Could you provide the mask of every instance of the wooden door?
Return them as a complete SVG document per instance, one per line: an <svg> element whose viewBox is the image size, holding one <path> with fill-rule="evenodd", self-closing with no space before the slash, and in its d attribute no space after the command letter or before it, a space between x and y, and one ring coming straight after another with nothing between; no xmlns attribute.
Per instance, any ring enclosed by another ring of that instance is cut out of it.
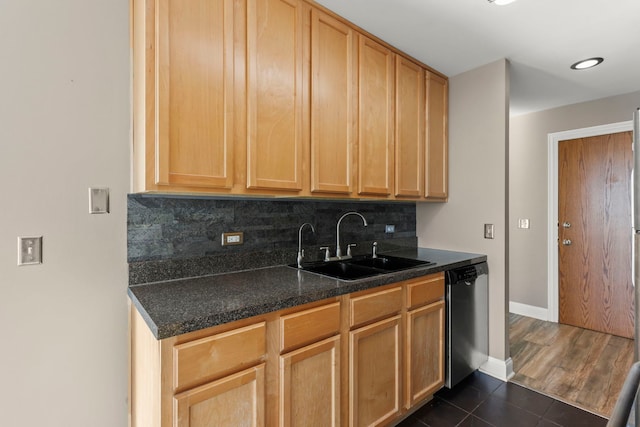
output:
<svg viewBox="0 0 640 427"><path fill-rule="evenodd" d="M417 198L423 196L424 180L424 128L425 112L424 69L419 65L400 56L396 56L396 91L395 138L395 195Z"/></svg>
<svg viewBox="0 0 640 427"><path fill-rule="evenodd" d="M443 386L444 382L444 310L445 304L443 300L408 312L407 317L405 360L405 407L409 408L432 394Z"/></svg>
<svg viewBox="0 0 640 427"><path fill-rule="evenodd" d="M311 18L311 191L346 194L351 194L353 190L354 150L356 133L356 80L357 76L356 65L356 36L352 28L320 11L313 8Z"/></svg>
<svg viewBox="0 0 640 427"><path fill-rule="evenodd" d="M394 113L394 53L380 44L360 34L359 41L359 53L358 136L358 182L359 194L386 196L390 195L392 190L394 129L393 117Z"/></svg>
<svg viewBox="0 0 640 427"><path fill-rule="evenodd" d="M559 231L559 320L563 323L630 338L634 335L634 295L631 280L631 204L632 136L630 131L614 134L569 140L559 142Z"/></svg>
<svg viewBox="0 0 640 427"><path fill-rule="evenodd" d="M400 412L401 387L400 346L400 333L401 317L397 315L388 319L360 328L350 332L350 369L349 373L350 417L350 426L372 426L385 425L398 416Z"/></svg>
<svg viewBox="0 0 640 427"><path fill-rule="evenodd" d="M226 427L235 427L239 426L254 427L264 426L265 389L264 364L258 366L224 378L220 380L180 393L174 397L174 427L209 427L213 426Z"/></svg>
<svg viewBox="0 0 640 427"><path fill-rule="evenodd" d="M295 426L308 427L334 427L340 425L340 336L336 336L280 356L280 390L279 425L287 427Z"/></svg>
<svg viewBox="0 0 640 427"><path fill-rule="evenodd" d="M304 72L303 15L304 4L297 0L248 0L247 7L247 136L248 141L247 160L247 188L256 188L282 190L302 190Z"/></svg>
<svg viewBox="0 0 640 427"><path fill-rule="evenodd" d="M426 172L425 195L428 200L446 201L448 196L448 80L430 72L426 72L426 81L427 116L426 123Z"/></svg>
<svg viewBox="0 0 640 427"><path fill-rule="evenodd" d="M163 185L179 185L218 188L231 188L233 179L233 0L196 0L188 2L167 0L159 0L157 4L157 94L155 183Z"/></svg>

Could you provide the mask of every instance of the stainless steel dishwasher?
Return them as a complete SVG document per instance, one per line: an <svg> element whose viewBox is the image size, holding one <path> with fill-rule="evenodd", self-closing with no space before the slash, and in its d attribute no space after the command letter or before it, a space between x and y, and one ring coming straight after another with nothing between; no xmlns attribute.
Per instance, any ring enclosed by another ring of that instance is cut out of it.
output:
<svg viewBox="0 0 640 427"><path fill-rule="evenodd" d="M446 272L446 331L445 350L446 354L445 387L452 388L488 360L488 266L486 262L475 264L458 268Z"/></svg>

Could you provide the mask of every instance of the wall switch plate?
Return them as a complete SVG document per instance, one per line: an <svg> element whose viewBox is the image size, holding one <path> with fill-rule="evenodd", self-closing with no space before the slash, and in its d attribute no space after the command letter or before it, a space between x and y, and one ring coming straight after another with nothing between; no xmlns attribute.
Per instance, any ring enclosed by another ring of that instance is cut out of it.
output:
<svg viewBox="0 0 640 427"><path fill-rule="evenodd" d="M529 219L519 219L518 222L518 228L523 229L529 229L530 227L529 223Z"/></svg>
<svg viewBox="0 0 640 427"><path fill-rule="evenodd" d="M395 233L395 225L390 224L386 224L388 225L385 225L385 233Z"/></svg>
<svg viewBox="0 0 640 427"><path fill-rule="evenodd" d="M18 237L18 266L27 265L42 264L42 235L37 237Z"/></svg>
<svg viewBox="0 0 640 427"><path fill-rule="evenodd" d="M487 239L494 239L494 225L492 224L484 224L484 238Z"/></svg>
<svg viewBox="0 0 640 427"><path fill-rule="evenodd" d="M89 214L102 214L109 213L109 188L89 188Z"/></svg>
<svg viewBox="0 0 640 427"><path fill-rule="evenodd" d="M243 243L243 232L231 232L227 233L223 233L222 236L222 246L235 245L242 245Z"/></svg>

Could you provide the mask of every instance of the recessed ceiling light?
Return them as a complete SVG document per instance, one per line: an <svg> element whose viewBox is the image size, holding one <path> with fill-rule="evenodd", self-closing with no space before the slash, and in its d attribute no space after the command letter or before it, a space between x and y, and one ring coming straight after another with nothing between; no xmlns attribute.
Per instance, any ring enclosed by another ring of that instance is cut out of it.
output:
<svg viewBox="0 0 640 427"><path fill-rule="evenodd" d="M586 69L594 67L598 65L604 61L604 59L600 57L593 57L595 58L591 58L579 61L570 66L571 69L578 70Z"/></svg>
<svg viewBox="0 0 640 427"><path fill-rule="evenodd" d="M517 0L487 0L491 3L498 5L505 5L513 2Z"/></svg>

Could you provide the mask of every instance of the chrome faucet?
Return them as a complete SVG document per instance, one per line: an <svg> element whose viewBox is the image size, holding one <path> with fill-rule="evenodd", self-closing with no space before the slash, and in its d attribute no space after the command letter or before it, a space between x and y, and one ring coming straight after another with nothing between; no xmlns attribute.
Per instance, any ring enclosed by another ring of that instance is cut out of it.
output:
<svg viewBox="0 0 640 427"><path fill-rule="evenodd" d="M312 224L308 223L305 223L300 226L298 234L298 245L297 262L297 266L298 268L302 268L302 261L304 257L304 249L302 249L302 232L304 227L308 225L311 229L314 234L315 234L315 230Z"/></svg>
<svg viewBox="0 0 640 427"><path fill-rule="evenodd" d="M340 218L337 223L336 230L336 259L342 259L342 253L340 245L340 224L344 218L350 215L355 215L359 216L362 220L365 227L369 226L367 222L363 215L355 211L354 211L343 214Z"/></svg>

